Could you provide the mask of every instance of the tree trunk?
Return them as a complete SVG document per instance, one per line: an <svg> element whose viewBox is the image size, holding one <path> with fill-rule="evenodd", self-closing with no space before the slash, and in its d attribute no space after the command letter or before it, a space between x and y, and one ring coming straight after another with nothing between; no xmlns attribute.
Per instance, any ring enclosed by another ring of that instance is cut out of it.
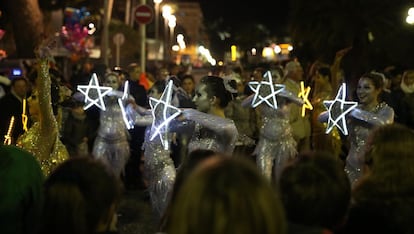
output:
<svg viewBox="0 0 414 234"><path fill-rule="evenodd" d="M40 42L44 33L43 15L39 7L38 0L13 0L11 1L7 1L6 6L6 10L9 16L13 17L12 23L17 53L17 57L22 58L34 58L34 49Z"/></svg>

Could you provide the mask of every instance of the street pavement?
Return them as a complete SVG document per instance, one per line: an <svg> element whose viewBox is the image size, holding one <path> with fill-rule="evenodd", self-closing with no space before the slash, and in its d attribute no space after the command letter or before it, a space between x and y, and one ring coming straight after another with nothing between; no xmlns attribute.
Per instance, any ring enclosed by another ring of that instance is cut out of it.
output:
<svg viewBox="0 0 414 234"><path fill-rule="evenodd" d="M143 189L125 189L118 211L118 226L117 224L119 234L153 234L157 232L157 225L152 212L150 203L148 195Z"/></svg>

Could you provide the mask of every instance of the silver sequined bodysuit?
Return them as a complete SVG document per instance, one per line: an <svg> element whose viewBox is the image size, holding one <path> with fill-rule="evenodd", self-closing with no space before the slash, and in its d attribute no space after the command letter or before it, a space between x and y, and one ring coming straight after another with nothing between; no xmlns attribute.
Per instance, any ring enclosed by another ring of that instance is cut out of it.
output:
<svg viewBox="0 0 414 234"><path fill-rule="evenodd" d="M158 136L151 140L150 141L151 136L154 131L152 127L153 116L149 115L140 115L130 106L127 107L127 112L135 125L140 126L147 126L145 134L145 140L143 145L144 157L144 177L147 179L151 205L156 217L161 218L169 202L176 175L176 170L173 161L170 156L170 150L164 148L159 137Z"/></svg>
<svg viewBox="0 0 414 234"><path fill-rule="evenodd" d="M201 112L197 110L193 109L184 109L183 114L187 120L193 121L195 125L188 147L189 153L197 149L207 149L224 154L230 156L232 155L238 135L237 129L233 120Z"/></svg>
<svg viewBox="0 0 414 234"><path fill-rule="evenodd" d="M348 117L349 130L349 134L350 148L346 159L346 163L345 170L350 180L351 184L353 184L361 177L362 173L362 169L364 165L364 157L366 141L371 130L376 126L382 125L389 124L393 123L394 117L394 110L385 103L379 103L373 110L369 111L362 110L359 106L353 110L350 114L351 118Z"/></svg>
<svg viewBox="0 0 414 234"><path fill-rule="evenodd" d="M275 177L277 179L282 169L288 160L293 158L297 155L296 142L293 137L289 121L289 105L278 106L280 107L278 109L274 109L266 105L260 105L260 114L263 122L260 131L259 141L255 149L254 154L257 156L256 161L258 167L264 176L270 180L272 177L272 168L273 168Z"/></svg>
<svg viewBox="0 0 414 234"><path fill-rule="evenodd" d="M148 126L146 132L144 144L144 175L148 180L148 190L149 190L152 207L156 215L161 218L169 202L176 175L176 170L173 161L170 156L171 152L169 149L165 149L161 143L160 138L156 137L150 142L151 126Z"/></svg>
<svg viewBox="0 0 414 234"><path fill-rule="evenodd" d="M130 151L128 139L128 133L118 101L118 97L114 96L106 96L105 98L106 110L100 112L100 123L96 139L95 140L92 153L94 157L102 161L113 169L115 175L120 176L123 172L125 166L129 157Z"/></svg>
<svg viewBox="0 0 414 234"><path fill-rule="evenodd" d="M289 122L291 103L298 105L303 104L303 101L289 91L284 89L277 95L277 109L264 103L260 104L257 108L259 108L259 114L262 121L262 125L260 130L259 141L255 149L254 153L256 156L256 162L259 169L266 178L270 181L274 180L277 181L281 172L287 161L297 156L297 144L293 137L291 125ZM252 102L254 94L252 94L243 101L242 106L250 106ZM267 96L269 90L263 89L262 90L261 96ZM273 176L272 178L272 172L274 171Z"/></svg>

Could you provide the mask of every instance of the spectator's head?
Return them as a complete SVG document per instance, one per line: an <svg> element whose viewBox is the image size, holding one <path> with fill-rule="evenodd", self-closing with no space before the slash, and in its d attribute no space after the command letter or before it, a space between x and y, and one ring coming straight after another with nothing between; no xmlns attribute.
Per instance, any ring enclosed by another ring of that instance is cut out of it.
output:
<svg viewBox="0 0 414 234"><path fill-rule="evenodd" d="M12 91L18 96L21 98L25 98L28 91L28 82L25 78L21 77L17 77L19 78L14 78L11 82Z"/></svg>
<svg viewBox="0 0 414 234"><path fill-rule="evenodd" d="M107 231L115 214L120 196L120 184L113 172L102 163L94 159L85 157L79 158L71 158L63 163L51 173L44 186L45 192L45 203L42 229L47 233L80 234L85 234L94 233L100 231Z"/></svg>
<svg viewBox="0 0 414 234"><path fill-rule="evenodd" d="M264 75L264 73L267 71L262 67L256 67L253 71L251 76L251 80L256 81L261 81Z"/></svg>
<svg viewBox="0 0 414 234"><path fill-rule="evenodd" d="M285 223L283 208L277 194L268 182L260 173L254 164L245 160L220 156L215 156L205 160L192 172L179 191L176 201L173 205L171 215L172 219L167 229L167 233L172 234L185 234L189 233L212 234L210 233L219 234L236 233L240 234L263 233L271 234L276 233L284 233L286 224Z"/></svg>
<svg viewBox="0 0 414 234"><path fill-rule="evenodd" d="M151 87L148 91L148 96L154 98L159 99L161 96L166 86L166 81L164 80L157 80Z"/></svg>
<svg viewBox="0 0 414 234"><path fill-rule="evenodd" d="M167 225L169 225L171 220L171 209L176 200L178 192L179 192L183 184L187 179L193 170L202 162L207 159L216 155L219 155L215 151L211 150L203 149L196 149L188 154L188 155L182 163L178 169L177 172L170 200L165 213L162 218L160 227L164 231Z"/></svg>
<svg viewBox="0 0 414 234"><path fill-rule="evenodd" d="M139 65L135 63L132 63L128 65L127 69L128 75L129 73L129 78L133 81L139 81L140 77L142 71L140 66Z"/></svg>
<svg viewBox="0 0 414 234"><path fill-rule="evenodd" d="M414 148L414 131L406 126L394 123L392 124L380 126L372 130L368 138L365 156L365 163L369 171L379 176L394 176L397 174L403 175L404 174L409 177L414 176L414 154L413 156Z"/></svg>
<svg viewBox="0 0 414 234"><path fill-rule="evenodd" d="M304 72L302 67L300 63L299 62L294 60L289 62L285 65L285 69L286 77L291 79L297 82L300 82L303 78Z"/></svg>
<svg viewBox="0 0 414 234"><path fill-rule="evenodd" d="M414 88L414 70L405 70L403 74L401 83L402 89L404 86L410 88L412 91Z"/></svg>
<svg viewBox="0 0 414 234"><path fill-rule="evenodd" d="M195 88L195 84L194 77L191 75L184 75L181 80L181 86L187 94L192 95L194 92Z"/></svg>
<svg viewBox="0 0 414 234"><path fill-rule="evenodd" d="M396 124L391 124L378 127L371 132L368 141L367 151L365 155L365 162L369 169L359 181L353 190L353 204L349 223L351 227L355 227L359 232L351 231L347 233L362 233L364 229L372 233L414 233L413 218L414 194L414 143L414 131L407 127ZM354 220L352 214L356 214Z"/></svg>
<svg viewBox="0 0 414 234"><path fill-rule="evenodd" d="M321 227L332 229L343 223L349 205L351 193L350 183L347 176L339 162L333 156L318 152L299 155L299 157L282 171L280 178L279 184L282 201L284 205L287 218L289 222L301 225Z"/></svg>
<svg viewBox="0 0 414 234"><path fill-rule="evenodd" d="M317 69L315 74L316 76L315 82L319 84L323 84L326 83L331 82L331 73L330 68L326 66L323 66Z"/></svg>

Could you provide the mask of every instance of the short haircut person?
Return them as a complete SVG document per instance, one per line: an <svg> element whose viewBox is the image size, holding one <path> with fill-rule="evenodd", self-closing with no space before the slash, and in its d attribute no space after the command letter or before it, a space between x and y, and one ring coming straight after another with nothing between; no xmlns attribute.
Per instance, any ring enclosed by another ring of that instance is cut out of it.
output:
<svg viewBox="0 0 414 234"><path fill-rule="evenodd" d="M260 173L253 163L241 158L231 158L215 156L202 162L191 174L185 182L178 193L177 200L173 205L171 215L172 219L167 229L167 233L172 234L188 234L192 233L205 234L222 234L235 233L240 234L263 233L271 234L278 233L285 233L285 222L283 208L277 194L268 182Z"/></svg>
<svg viewBox="0 0 414 234"><path fill-rule="evenodd" d="M22 77L18 77L11 80L11 86L14 86L18 81L22 81L25 82L26 85L28 85L28 80L26 78Z"/></svg>
<svg viewBox="0 0 414 234"><path fill-rule="evenodd" d="M331 82L331 71L329 67L324 66L317 69L318 73L324 77L328 77L328 81Z"/></svg>
<svg viewBox="0 0 414 234"><path fill-rule="evenodd" d="M313 152L299 155L297 159L285 168L282 172L279 183L280 190L282 201L284 205L287 218L289 222L302 225L323 227L333 229L339 224L343 222L349 205L351 193L350 183L345 172L339 162L331 155L320 152Z"/></svg>
<svg viewBox="0 0 414 234"><path fill-rule="evenodd" d="M395 174L398 170L398 174L405 173L409 173L406 175L414 176L414 169L403 162L410 161L414 161L414 157L413 153L414 149L414 130L411 129L403 125L396 123L384 125L375 128L369 133L365 155L365 163L376 176L387 176L387 174Z"/></svg>
<svg viewBox="0 0 414 234"><path fill-rule="evenodd" d="M205 84L207 88L206 89L207 92L210 97L216 96L220 101L220 107L225 108L228 104L233 98L232 93L226 89L223 78L215 76L206 76L202 78L201 79L199 83L201 84ZM234 80L234 83L228 84L231 85L233 89L234 89L238 88Z"/></svg>
<svg viewBox="0 0 414 234"><path fill-rule="evenodd" d="M346 233L414 233L413 217L414 197L414 143L414 131L408 127L394 123L377 127L369 134L367 151L365 155L365 162L370 170L361 179L355 187L353 191L353 203L351 207L347 224Z"/></svg>
<svg viewBox="0 0 414 234"><path fill-rule="evenodd" d="M95 233L98 226L104 219L110 222L110 211L114 204L116 205L120 197L120 185L118 180L111 170L99 161L85 156L80 158L71 158L63 163L53 171L45 183L45 203L42 229L44 233L79 234L84 234Z"/></svg>
<svg viewBox="0 0 414 234"><path fill-rule="evenodd" d="M212 157L220 154L212 150L206 149L196 149L189 153L188 155L177 170L176 178L174 184L173 189L169 203L160 223L160 228L162 232L170 222L171 216L171 210L172 206L176 201L178 192L179 192L182 186L189 176L194 169L205 160Z"/></svg>

